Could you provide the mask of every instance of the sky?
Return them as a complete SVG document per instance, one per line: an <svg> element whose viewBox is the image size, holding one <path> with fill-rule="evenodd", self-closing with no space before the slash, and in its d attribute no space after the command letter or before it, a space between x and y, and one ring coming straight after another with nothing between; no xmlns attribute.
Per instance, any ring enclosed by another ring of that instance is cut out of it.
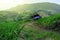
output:
<svg viewBox="0 0 60 40"><path fill-rule="evenodd" d="M60 0L0 0L0 10L4 10L8 9L12 7L14 7L18 5L28 4L32 3L43 2L48 2L60 4Z"/></svg>

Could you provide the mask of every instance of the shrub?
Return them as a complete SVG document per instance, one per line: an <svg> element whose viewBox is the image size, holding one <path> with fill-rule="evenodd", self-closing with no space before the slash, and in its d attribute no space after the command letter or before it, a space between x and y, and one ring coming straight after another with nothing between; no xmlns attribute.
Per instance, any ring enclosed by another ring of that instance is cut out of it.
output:
<svg viewBox="0 0 60 40"><path fill-rule="evenodd" d="M56 14L45 18L42 18L38 20L38 23L44 27L45 28L57 30L55 29L60 27L56 26L57 24L56 23L59 19L60 21L60 14Z"/></svg>

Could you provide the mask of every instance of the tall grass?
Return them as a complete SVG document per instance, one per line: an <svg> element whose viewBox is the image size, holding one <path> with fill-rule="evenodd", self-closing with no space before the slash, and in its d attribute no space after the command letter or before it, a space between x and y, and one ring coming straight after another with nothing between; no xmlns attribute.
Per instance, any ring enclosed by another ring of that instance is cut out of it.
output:
<svg viewBox="0 0 60 40"><path fill-rule="evenodd" d="M41 26L42 24L42 27L47 28L54 28L56 26L56 22L60 20L60 14L56 14L45 18L42 18L37 21ZM57 25L57 27L58 27L58 26Z"/></svg>
<svg viewBox="0 0 60 40"><path fill-rule="evenodd" d="M0 40L16 40L17 38L16 33L18 33L18 31L19 27L17 22L1 22L0 25Z"/></svg>

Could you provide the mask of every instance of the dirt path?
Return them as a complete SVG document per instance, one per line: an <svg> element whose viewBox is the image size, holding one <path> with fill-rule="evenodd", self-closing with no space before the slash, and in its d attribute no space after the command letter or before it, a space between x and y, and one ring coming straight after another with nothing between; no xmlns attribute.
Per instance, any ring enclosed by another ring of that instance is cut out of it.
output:
<svg viewBox="0 0 60 40"><path fill-rule="evenodd" d="M27 22L25 26L27 28L28 27L29 28L30 27L38 30L39 31L43 30L42 31L52 32L54 31L43 29L45 28L41 28L41 24L40 26L37 22L33 21L30 21L32 22ZM25 36L23 39L21 38L18 39L18 40L22 39L21 40L25 40ZM52 40L54 39L48 38L46 38L46 40L50 39L49 40L51 39Z"/></svg>
<svg viewBox="0 0 60 40"><path fill-rule="evenodd" d="M34 22L29 22L25 25L28 26L29 26L35 29L47 31L52 32L52 30L49 30L44 28L39 24L37 22L33 21Z"/></svg>

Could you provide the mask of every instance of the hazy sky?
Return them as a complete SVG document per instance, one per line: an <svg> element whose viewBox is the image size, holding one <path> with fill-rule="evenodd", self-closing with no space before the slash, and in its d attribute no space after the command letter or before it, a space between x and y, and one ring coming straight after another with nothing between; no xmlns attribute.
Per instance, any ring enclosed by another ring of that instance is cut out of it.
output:
<svg viewBox="0 0 60 40"><path fill-rule="evenodd" d="M0 0L0 10L3 10L8 9L15 6L25 4L31 3L42 2L50 2L60 4L60 0Z"/></svg>

